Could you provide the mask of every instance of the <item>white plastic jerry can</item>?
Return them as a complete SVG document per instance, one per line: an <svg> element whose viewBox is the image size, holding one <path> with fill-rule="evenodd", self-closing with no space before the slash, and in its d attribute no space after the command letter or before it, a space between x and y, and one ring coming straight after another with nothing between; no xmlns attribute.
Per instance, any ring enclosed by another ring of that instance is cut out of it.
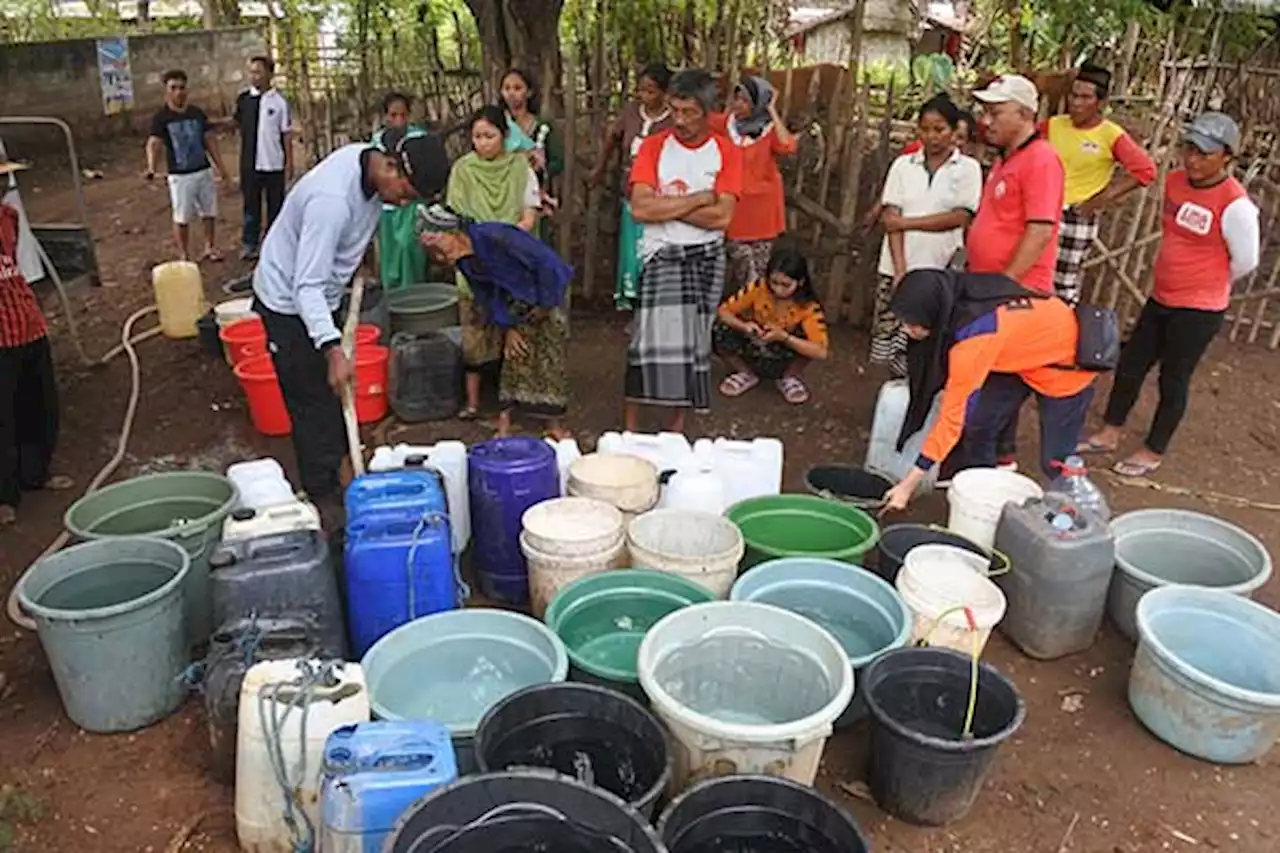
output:
<svg viewBox="0 0 1280 853"><path fill-rule="evenodd" d="M898 437L905 419L910 400L909 382L902 379L891 379L882 386L877 398L865 463L866 470L884 475L894 482L901 481L915 465L926 437L937 420L942 394L935 397L924 427L908 439L900 453L897 448ZM919 492L932 490L936 482L939 465L934 465L920 487Z"/></svg>
<svg viewBox="0 0 1280 853"><path fill-rule="evenodd" d="M562 496L567 494L567 485L570 468L577 459L581 458L582 454L577 441L571 437L557 441L551 438L545 438L546 443L555 451L560 480L560 492Z"/></svg>
<svg viewBox="0 0 1280 853"><path fill-rule="evenodd" d="M394 446L383 446L376 448L369 466L371 473L405 468L407 461L416 457L424 457L426 465L440 471L444 478L453 540L453 553L458 554L465 550L470 540L471 531L469 493L467 474L467 447L462 441L446 440L430 445L417 446L402 443Z"/></svg>
<svg viewBox="0 0 1280 853"><path fill-rule="evenodd" d="M729 503L723 477L717 472L713 443L707 439L700 439L695 443L691 459L667 480L660 503L661 508L683 509L723 514Z"/></svg>
<svg viewBox="0 0 1280 853"><path fill-rule="evenodd" d="M597 443L596 452L603 454L629 454L645 459L653 464L660 471L677 470L691 460L692 450L687 438L683 434L671 432L652 434L625 432L607 432L601 435Z"/></svg>
<svg viewBox="0 0 1280 853"><path fill-rule="evenodd" d="M762 496L781 494L784 453L783 443L780 439L763 437L748 441L718 438L714 442L716 471L721 477L727 492L735 502Z"/></svg>
<svg viewBox="0 0 1280 853"><path fill-rule="evenodd" d="M322 529L319 512L315 505L309 502L295 500L289 503L265 507L260 509L242 508L236 509L223 521L222 540L226 542L301 531Z"/></svg>
<svg viewBox="0 0 1280 853"><path fill-rule="evenodd" d="M239 695L235 797L236 830L243 853L293 853L308 821L318 831L324 748L328 736L339 727L370 720L370 706L363 672L359 664L305 659L284 659L257 663L247 671ZM286 816L292 816L296 830L291 830ZM288 789L288 801L280 780L281 774Z"/></svg>
<svg viewBox="0 0 1280 853"><path fill-rule="evenodd" d="M227 467L226 476L237 488L237 508L261 509L266 507L294 502L296 498L295 491L278 460L270 457L235 463Z"/></svg>

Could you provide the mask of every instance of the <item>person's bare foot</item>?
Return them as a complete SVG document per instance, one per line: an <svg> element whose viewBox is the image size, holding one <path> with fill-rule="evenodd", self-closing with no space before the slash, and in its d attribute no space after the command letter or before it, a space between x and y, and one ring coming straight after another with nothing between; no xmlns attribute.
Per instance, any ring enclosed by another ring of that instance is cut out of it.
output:
<svg viewBox="0 0 1280 853"><path fill-rule="evenodd" d="M1084 441L1078 444L1076 449L1077 453L1109 453L1117 451L1121 436L1121 429L1111 426L1105 426Z"/></svg>
<svg viewBox="0 0 1280 853"><path fill-rule="evenodd" d="M4 527L12 525L16 522L17 518L16 510L13 506L7 505L0 505L0 527Z"/></svg>

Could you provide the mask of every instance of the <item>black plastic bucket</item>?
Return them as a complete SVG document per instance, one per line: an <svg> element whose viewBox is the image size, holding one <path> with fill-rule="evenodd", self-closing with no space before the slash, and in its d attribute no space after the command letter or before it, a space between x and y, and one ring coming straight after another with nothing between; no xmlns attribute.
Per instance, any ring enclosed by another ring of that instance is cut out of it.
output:
<svg viewBox="0 0 1280 853"><path fill-rule="evenodd" d="M989 559L990 563L988 573L994 575L1001 574L1008 570L1008 559L1001 553L988 550L961 535L939 527L919 524L901 524L884 528L876 547L876 564L873 570L890 583L894 583L908 552L919 545L928 544L941 544L954 546Z"/></svg>
<svg viewBox="0 0 1280 853"><path fill-rule="evenodd" d="M813 789L790 780L764 776L731 776L704 781L677 798L665 811L658 825L658 834L671 853L816 853L866 853L870 848L859 826L848 813Z"/></svg>
<svg viewBox="0 0 1280 853"><path fill-rule="evenodd" d="M962 818L975 802L999 746L1019 728L1025 716L1025 703L1013 684L993 668L980 663L972 737L962 738L971 687L972 658L952 650L937 648L905 648L887 652L865 668L863 688L871 718L870 790L877 803L887 812L909 823L937 827Z"/></svg>
<svg viewBox="0 0 1280 853"><path fill-rule="evenodd" d="M666 853L655 832L636 810L606 791L548 771L522 770L466 777L419 800L404 813L385 848L385 853L524 853L541 849L550 853Z"/></svg>
<svg viewBox="0 0 1280 853"><path fill-rule="evenodd" d="M672 754L666 730L651 713L634 700L608 688L588 684L558 683L533 686L512 694L494 706L478 724L474 752L480 772L532 767L546 768L606 790L629 803L650 819L672 775Z"/></svg>
<svg viewBox="0 0 1280 853"><path fill-rule="evenodd" d="M839 464L813 466L806 472L805 483L810 492L818 496L851 504L863 510L877 510L883 507L885 494L893 485L892 481L883 476L859 467Z"/></svg>

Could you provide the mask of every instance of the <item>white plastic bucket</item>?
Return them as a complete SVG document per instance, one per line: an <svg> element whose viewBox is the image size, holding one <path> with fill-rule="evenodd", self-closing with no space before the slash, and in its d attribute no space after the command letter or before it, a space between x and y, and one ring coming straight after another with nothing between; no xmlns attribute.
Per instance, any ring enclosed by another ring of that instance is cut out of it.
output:
<svg viewBox="0 0 1280 853"><path fill-rule="evenodd" d="M638 653L638 677L653 709L671 731L677 749L673 791L708 777L739 774L762 774L785 777L809 786L814 783L826 740L854 694L854 676L847 653L829 632L803 616L769 605L750 602L713 602L681 608L662 619L647 633Z"/></svg>
<svg viewBox="0 0 1280 853"><path fill-rule="evenodd" d="M252 297L239 297L218 303L214 308L215 323L219 329L241 320L257 316L252 309Z"/></svg>
<svg viewBox="0 0 1280 853"><path fill-rule="evenodd" d="M583 456L572 463L569 468L566 489L568 495L597 499L612 505L624 513L633 514L643 513L653 508L659 497L658 477L659 471L653 463L635 455L594 453Z"/></svg>
<svg viewBox="0 0 1280 853"><path fill-rule="evenodd" d="M551 601L562 588L580 579L616 569L625 568L627 563L627 551L625 542L620 538L610 546L599 552L568 556L546 553L532 546L527 531L520 535L520 545L527 562L531 607L533 615L541 619Z"/></svg>
<svg viewBox="0 0 1280 853"><path fill-rule="evenodd" d="M531 547L548 555L570 557L596 554L615 547L622 541L624 534L623 515L615 506L600 500L578 497L567 497L543 501L527 509L522 516L522 526L526 540Z"/></svg>
<svg viewBox="0 0 1280 853"><path fill-rule="evenodd" d="M968 607L973 614L977 629L977 648L980 655L993 629L1004 616L1007 604L1003 591L986 576L989 559L954 546L939 544L926 544L910 549L894 584L913 616L910 644L923 640L931 646L950 648L967 655L974 654L974 637L964 612L953 608Z"/></svg>
<svg viewBox="0 0 1280 853"><path fill-rule="evenodd" d="M745 549L744 539L738 526L723 516L707 512L678 509L659 509L640 515L631 521L627 530L627 542L633 566L680 576L703 587L719 598L726 598L737 575L738 567Z"/></svg>
<svg viewBox="0 0 1280 853"><path fill-rule="evenodd" d="M948 491L949 515L948 528L989 550L994 547L995 535L1004 506L1010 502L1020 504L1029 499L1044 497L1042 488L1031 479L1015 472L992 468L965 469L956 474Z"/></svg>

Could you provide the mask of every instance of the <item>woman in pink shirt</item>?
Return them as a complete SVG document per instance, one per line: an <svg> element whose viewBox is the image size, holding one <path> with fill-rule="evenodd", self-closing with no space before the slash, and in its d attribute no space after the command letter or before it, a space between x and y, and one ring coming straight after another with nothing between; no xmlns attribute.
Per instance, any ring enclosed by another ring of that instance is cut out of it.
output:
<svg viewBox="0 0 1280 853"><path fill-rule="evenodd" d="M1104 418L1105 427L1080 445L1081 452L1112 452L1118 449L1123 428L1149 371L1159 364L1159 401L1144 447L1114 466L1115 473L1139 478L1156 472L1187 407L1191 377L1203 355L1223 324L1233 282L1250 274L1258 266L1260 251L1259 213L1246 190L1230 173L1231 156L1239 150L1241 132L1233 119L1223 113L1209 112L1196 117L1183 137L1183 168L1167 175L1164 191L1161 246L1154 270L1154 288L1123 351Z"/></svg>

